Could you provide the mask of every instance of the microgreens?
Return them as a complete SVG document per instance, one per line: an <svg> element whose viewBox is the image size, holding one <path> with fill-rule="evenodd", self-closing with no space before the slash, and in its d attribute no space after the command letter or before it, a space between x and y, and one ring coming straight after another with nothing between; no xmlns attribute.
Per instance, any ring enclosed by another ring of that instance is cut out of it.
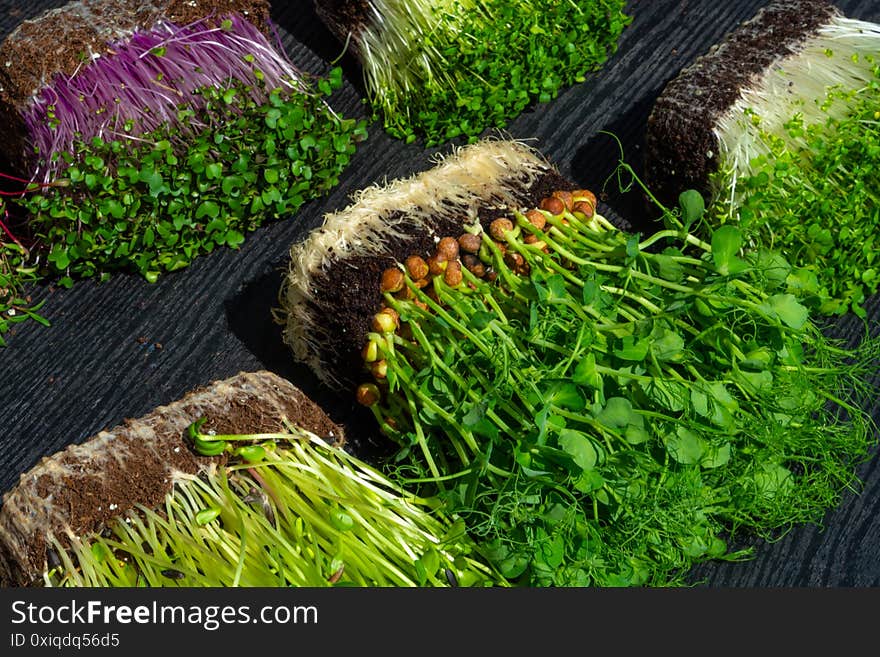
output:
<svg viewBox="0 0 880 657"><path fill-rule="evenodd" d="M0 347L6 347L7 343L3 336L16 324L31 319L48 326L48 321L39 312L44 302L33 303L27 296L27 289L41 278L31 259L29 250L15 235L7 224L9 218L4 199L0 197Z"/></svg>
<svg viewBox="0 0 880 657"><path fill-rule="evenodd" d="M320 95L297 93L285 99L278 91L269 92L266 105L257 105L243 83L234 82L223 88L202 88L204 106L199 110L181 109L175 125L198 123L204 126L198 134L187 136L184 148L179 147L180 130L169 124L132 142L104 141L96 136L89 142L76 142L75 152L61 155L70 164L64 172L68 184L51 194L35 193L20 202L31 214L30 225L41 240L51 249L47 259L53 270L66 275L88 276L131 267L153 281L162 272L184 268L193 258L218 246L236 247L265 220L289 216L308 200L333 188L355 149L355 142L366 137L364 123L339 118L325 105Z"/></svg>
<svg viewBox="0 0 880 657"><path fill-rule="evenodd" d="M222 435L201 434L204 418L191 425L187 435L196 452L212 456L226 454L226 463L215 472L198 475L179 475L162 508L141 507L110 524L102 534L72 538L69 547L54 539L52 548L60 565L44 574L44 583L49 586L397 586L504 585L504 580L494 573L475 552L460 523L431 507L429 501L412 496L367 464L290 423L284 431L270 434Z"/></svg>
<svg viewBox="0 0 880 657"><path fill-rule="evenodd" d="M332 111L325 99L342 85L341 71L334 68L326 79L305 77L249 22L234 14L215 26L203 20L181 27L165 23L135 33L69 76L58 75L38 93L24 116L33 148L31 178L48 182L17 203L28 215L28 225L38 247L45 251L46 274L60 275L62 284L70 285L76 277L106 276L118 269L135 270L153 282L160 274L187 266L195 257L221 246L236 248L265 220L289 216L304 203L334 187L360 140L366 137L365 122L342 118Z"/></svg>
<svg viewBox="0 0 880 657"><path fill-rule="evenodd" d="M26 288L39 280L36 268L28 264L28 251L15 242L6 242L0 239L0 347L6 347L7 343L3 336L16 324L31 319L48 326L46 318L39 312L44 302L34 303L25 296Z"/></svg>
<svg viewBox="0 0 880 657"><path fill-rule="evenodd" d="M877 259L880 214L880 65L869 51L880 43L880 30L875 26L842 35L858 42L868 54L845 56L848 46L842 38L834 44L842 50L811 55L812 65L800 64L797 70L787 71L778 84L783 90L756 94L756 107L746 107L727 118L720 131L723 150L720 167L710 180L714 198L707 224L715 226L729 222L743 228L751 245L780 250L792 262L810 271L819 313L840 314L851 311L864 319L863 301L880 288L880 263ZM825 82L824 90L815 98L790 97L802 78L809 80L806 94Z"/></svg>
<svg viewBox="0 0 880 657"><path fill-rule="evenodd" d="M308 92L299 73L280 49L274 48L258 28L237 14L232 14L215 27L205 19L183 26L162 22L150 29L137 30L128 37L110 45L112 52L91 60L71 75L58 74L30 101L24 117L37 168L33 175L48 181L71 162L59 154L75 152L78 142L89 142L96 136L104 142L138 140L139 135L153 133L163 128L173 127L169 136L175 146L185 148L186 140L215 124L201 110L214 99L202 91L211 88L230 94L246 93L256 106L265 104L274 89L285 97L295 92ZM239 84L230 89L230 80Z"/></svg>
<svg viewBox="0 0 880 657"><path fill-rule="evenodd" d="M369 99L376 113L390 134L410 142L422 137L428 146L461 136L473 141L487 128L501 127L535 101L546 102L557 96L559 89L584 80L587 73L599 67L616 48L617 40L630 19L623 12L623 0L603 0L587 3L552 0L470 0L466 2L398 2L394 0L371 0L367 27L356 33Z"/></svg>
<svg viewBox="0 0 880 657"><path fill-rule="evenodd" d="M401 263L401 277L383 276L385 311L395 321L376 321L363 355L370 382L358 388L359 401L370 407L383 431L400 445L396 477L426 486L466 520L469 530L507 579L530 585L673 585L683 583L692 564L707 559L743 559L751 553L735 543L749 533L770 537L798 522L815 521L856 479L854 468L875 441L874 425L861 406L872 394L865 381L880 352L878 340L868 340L857 350L847 351L821 334L798 297L795 270L778 254L743 251L744 233L732 226L721 227L706 242L684 228L701 220L702 209L693 193L683 194L681 210L665 212L668 228L648 237L620 232L594 212L594 197L580 191L559 194L526 213L511 208L479 234L478 258L432 256L436 274L417 279L414 268Z"/></svg>

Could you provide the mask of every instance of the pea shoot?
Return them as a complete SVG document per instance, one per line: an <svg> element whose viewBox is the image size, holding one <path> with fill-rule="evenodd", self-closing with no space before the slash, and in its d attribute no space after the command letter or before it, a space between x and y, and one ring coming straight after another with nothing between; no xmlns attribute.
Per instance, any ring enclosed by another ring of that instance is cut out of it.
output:
<svg viewBox="0 0 880 657"><path fill-rule="evenodd" d="M466 521L469 532L503 575L514 583L537 586L665 586L685 584L691 566L707 559L741 560L751 555L743 536L774 537L798 523L818 521L847 488L858 486L855 469L876 442L876 428L864 407L876 392L868 384L880 352L877 338L851 350L822 335L797 295L798 270L777 253L747 250L744 232L727 224L705 239L689 231L703 216L702 197L695 191L684 192L677 210L663 208L667 227L650 236L620 232L597 212L594 195L585 190L559 190L535 207L498 209L496 219L447 237L469 251L428 254L438 267L422 277L400 262L394 287L382 287L384 307L377 313L365 352L371 355L358 396L399 449L389 468L395 478L439 497Z"/></svg>

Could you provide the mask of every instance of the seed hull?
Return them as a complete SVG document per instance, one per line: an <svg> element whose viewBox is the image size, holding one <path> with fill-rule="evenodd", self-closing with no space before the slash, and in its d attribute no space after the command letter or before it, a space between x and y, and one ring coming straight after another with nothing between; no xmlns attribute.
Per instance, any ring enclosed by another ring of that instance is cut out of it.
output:
<svg viewBox="0 0 880 657"><path fill-rule="evenodd" d="M733 31L670 81L657 99L647 122L646 137L646 185L660 201L669 207L675 207L678 193L683 189L694 188L705 194L709 193L709 177L719 166L719 144L715 131L718 121L736 103L743 91L756 84L762 74L780 60L798 52L821 27L840 15L839 11L825 0L778 0L764 8Z"/></svg>

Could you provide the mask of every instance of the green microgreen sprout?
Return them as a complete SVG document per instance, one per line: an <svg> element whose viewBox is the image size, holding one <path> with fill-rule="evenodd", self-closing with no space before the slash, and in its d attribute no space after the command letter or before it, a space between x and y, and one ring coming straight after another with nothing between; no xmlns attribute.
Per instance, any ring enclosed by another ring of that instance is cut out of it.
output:
<svg viewBox="0 0 880 657"><path fill-rule="evenodd" d="M190 424L186 439L198 455L218 457L217 467L195 475L178 475L161 508L139 507L112 522L100 534L71 538L68 546L53 538L54 566L43 575L47 586L267 586L467 586L504 585L504 580L486 564L464 532L463 525L430 501L408 493L376 470L343 450L285 421L285 431L244 435L216 435L201 432L207 417Z"/></svg>
<svg viewBox="0 0 880 657"><path fill-rule="evenodd" d="M28 296L28 289L42 279L37 266L34 264L30 249L21 241L7 224L10 217L4 196L21 196L17 192L0 192L0 347L6 347L7 343L3 336L15 325L24 321L33 320L43 325L49 325L48 320L39 312L46 301L34 303ZM28 182L18 179L14 179L22 183ZM7 179L11 176L1 176Z"/></svg>
<svg viewBox="0 0 880 657"><path fill-rule="evenodd" d="M719 122L719 169L711 176L712 203L706 218L710 227L730 223L742 228L751 245L781 251L791 263L805 268L811 276L816 298L814 306L821 314L838 315L850 311L865 319L864 301L880 288L878 262L880 214L880 62L877 58L880 29L875 25L837 18L839 23L808 42L803 53L790 57L762 80L760 90L749 91Z"/></svg>
<svg viewBox="0 0 880 657"><path fill-rule="evenodd" d="M876 394L868 381L880 354L877 338L849 350L821 333L800 298L797 271L779 253L748 251L742 230L725 225L705 240L687 229L701 223L704 209L696 191L681 194L681 208L665 210L667 228L650 236L622 233L596 212L595 196L584 190L556 193L531 210L508 209L490 224L447 237L426 258L417 254L382 274L383 308L378 311L364 353L366 380L356 395L400 448L389 468L402 483L422 486L465 520L470 533L507 579L525 585L671 586L685 584L693 564L710 559L740 560L753 554L744 537L777 537L798 523L817 522L845 491L859 486L855 471L876 440L876 428L863 406Z"/></svg>
<svg viewBox="0 0 880 657"><path fill-rule="evenodd" d="M35 267L29 264L28 250L15 241L6 242L0 239L0 347L6 347L7 343L3 336L15 325L23 321L32 320L48 327L49 321L40 313L45 301L34 303L26 295L26 289L40 280Z"/></svg>

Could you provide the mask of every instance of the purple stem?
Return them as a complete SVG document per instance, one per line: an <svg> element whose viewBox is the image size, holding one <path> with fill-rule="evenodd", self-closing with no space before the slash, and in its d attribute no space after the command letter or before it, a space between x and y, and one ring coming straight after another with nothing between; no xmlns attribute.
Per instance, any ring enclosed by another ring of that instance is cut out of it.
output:
<svg viewBox="0 0 880 657"><path fill-rule="evenodd" d="M24 248L21 243L7 226L3 220L0 220L0 229L4 233L16 244L20 247ZM9 215L8 209L4 208L3 213L4 218L8 219Z"/></svg>

